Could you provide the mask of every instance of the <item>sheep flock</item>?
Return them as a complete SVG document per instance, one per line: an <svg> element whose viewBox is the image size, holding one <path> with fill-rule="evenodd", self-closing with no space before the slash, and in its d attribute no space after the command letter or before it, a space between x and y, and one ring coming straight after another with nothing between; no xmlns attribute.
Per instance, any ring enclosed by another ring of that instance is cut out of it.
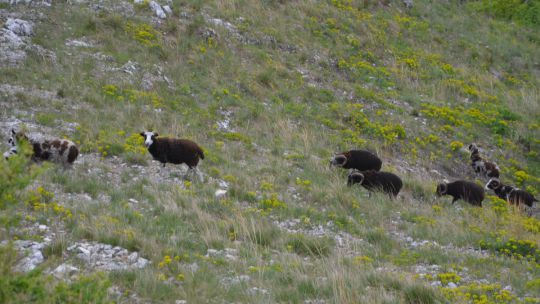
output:
<svg viewBox="0 0 540 304"><path fill-rule="evenodd" d="M526 191L513 186L503 184L500 180L500 170L496 163L487 160L480 156L480 150L475 143L469 145L471 167L476 176L488 180L484 188L473 181L461 180L439 183L434 193L438 196L448 195L452 197L452 204L461 199L472 205L481 207L485 196L485 190L491 190L500 198L512 205L533 207L534 202L539 202L533 195ZM351 150L334 154L330 161L330 165L344 169L348 169L347 182L348 186L360 185L369 191L369 195L373 192L381 192L389 195L392 199L397 197L403 186L403 180L394 173L381 171L383 161L374 153L364 150ZM139 133L144 139L145 145L154 160L159 161L164 168L167 163L176 164L186 164L188 168L186 177L191 173L197 174L202 182L202 176L197 167L200 161L204 159L204 151L198 144L190 140L166 137L159 137L158 132L148 131ZM58 163L66 167L70 167L76 159L79 153L77 146L71 140L54 138L50 139L38 139L30 138L24 133L11 129L8 140L9 150L2 155L7 160L12 156L18 154L20 142L28 142L32 148L32 160L36 162L47 161Z"/></svg>

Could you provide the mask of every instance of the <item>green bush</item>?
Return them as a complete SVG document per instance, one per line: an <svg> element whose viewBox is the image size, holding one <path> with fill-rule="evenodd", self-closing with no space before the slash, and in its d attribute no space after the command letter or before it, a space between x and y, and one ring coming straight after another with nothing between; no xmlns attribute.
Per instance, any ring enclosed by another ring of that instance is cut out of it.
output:
<svg viewBox="0 0 540 304"><path fill-rule="evenodd" d="M20 201L20 192L24 189L42 172L43 168L38 167L30 162L30 157L32 150L28 143L20 143L19 153L10 157L9 160L4 160L3 157L0 161L0 210L4 210L11 205Z"/></svg>
<svg viewBox="0 0 540 304"><path fill-rule="evenodd" d="M526 1L520 0L481 0L472 4L477 10L485 12L495 17L514 21L521 24L527 25L540 26L540 0L534 0Z"/></svg>
<svg viewBox="0 0 540 304"><path fill-rule="evenodd" d="M540 251L537 244L533 241L529 240L517 240L512 238L508 240L495 239L497 240L484 240L480 241L480 245L481 249L487 249L505 255L518 259L523 259L532 260L538 262L540 261Z"/></svg>

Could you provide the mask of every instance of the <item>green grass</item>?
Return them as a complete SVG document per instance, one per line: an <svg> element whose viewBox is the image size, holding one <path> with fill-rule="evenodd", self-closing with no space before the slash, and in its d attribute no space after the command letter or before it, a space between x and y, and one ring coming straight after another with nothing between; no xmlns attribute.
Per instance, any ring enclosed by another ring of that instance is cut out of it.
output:
<svg viewBox="0 0 540 304"><path fill-rule="evenodd" d="M492 198L487 198L482 209L435 196L435 185L443 179L474 179L464 147L474 141L484 149L484 156L501 166L503 181L538 194L540 187L539 137L540 117L537 57L540 33L528 10L508 16L492 10L484 0L464 3L415 1L413 9L405 10L401 1L389 1L387 6L375 1L212 1L173 1L174 17L154 25L149 7L137 6L133 17L106 10L97 13L83 4L56 3L47 9L31 41L58 54L56 63L33 52L20 68L0 68L0 82L25 87L25 91L5 98L10 105L0 112L2 119L13 116L40 126L51 127L56 136L67 137L79 144L84 160L69 171L47 167L39 178L25 176L21 159L16 163L20 184L6 184L4 214L0 219L7 229L2 238L40 238L18 230L25 221L61 225L67 234L46 248L47 265L56 266L70 243L84 239L125 247L152 261L145 269L104 274L94 284L83 279L63 287L46 284L45 295L68 301L74 294L95 303L113 296L95 293L98 299L84 298L98 286L118 285L126 298L132 295L151 302L233 302L266 303L323 300L329 303L477 303L466 298L467 293L485 297L485 303L515 302L540 296L528 278L540 275L536 257L540 243L538 222ZM399 199L389 200L386 195L370 195L362 187L346 187L346 171L327 167L332 153L353 148L369 148L384 158L383 170L400 174L405 184ZM184 182L181 169L172 165L163 170L151 158L136 134L149 128L165 135L193 139L204 148L206 157L200 166L206 181ZM441 274L456 272L463 278L455 290L430 286ZM48 200L38 196L39 208L27 203L35 191L24 187L31 181L55 195ZM85 38L95 45L85 50L66 46L65 40ZM235 258L205 257L209 249L223 250L237 249ZM422 278L415 271L417 265L440 265L439 272ZM236 33L205 20L205 15L233 23ZM140 86L145 72L157 76L151 91ZM58 100L48 101L34 95L32 89L52 91ZM214 198L220 179L230 185L225 198ZM131 60L140 68L131 75L118 69ZM74 131L61 129L60 121L78 123ZM229 118L231 130L218 129L218 121ZM412 246L407 237L437 245ZM209 39L200 34L211 27L218 35ZM231 284L223 283L247 274L249 280ZM16 280L46 280L45 273ZM286 231L275 224L298 220ZM320 228L328 234L320 238L309 233ZM160 267L166 256L180 259ZM509 284L513 288L510 296L502 289ZM54 202L67 209L54 211ZM92 200L80 200L86 193Z"/></svg>

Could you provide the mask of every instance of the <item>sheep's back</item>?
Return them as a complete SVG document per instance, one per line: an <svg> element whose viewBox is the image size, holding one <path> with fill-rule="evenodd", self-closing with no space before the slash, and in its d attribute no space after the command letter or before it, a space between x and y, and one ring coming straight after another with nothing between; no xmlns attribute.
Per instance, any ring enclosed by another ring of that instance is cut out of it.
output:
<svg viewBox="0 0 540 304"><path fill-rule="evenodd" d="M484 193L484 189L480 186L475 183L466 181L457 181L448 184L448 188L447 193L458 198L460 198L474 205L480 205L480 207L485 195Z"/></svg>
<svg viewBox="0 0 540 304"><path fill-rule="evenodd" d="M534 196L526 191L520 189L516 189L509 194L509 201L513 204L519 205L520 204L524 204L530 207L532 207L534 201L536 200Z"/></svg>
<svg viewBox="0 0 540 304"><path fill-rule="evenodd" d="M390 193L397 195L402 187L402 180L396 175L392 173L388 172L368 171L364 173L365 179L363 184L367 189L372 190L381 190L385 192Z"/></svg>
<svg viewBox="0 0 540 304"><path fill-rule="evenodd" d="M356 169L361 171L372 170L378 171L381 169L382 163L381 159L377 156L369 151L361 150L352 150L343 154L348 158L347 163L342 168L349 169Z"/></svg>
<svg viewBox="0 0 540 304"><path fill-rule="evenodd" d="M200 154L202 150L196 143L190 140L185 139L165 138L158 138L159 142L159 146L160 152L167 155L167 161L176 164L185 163L191 166L197 165L199 158Z"/></svg>

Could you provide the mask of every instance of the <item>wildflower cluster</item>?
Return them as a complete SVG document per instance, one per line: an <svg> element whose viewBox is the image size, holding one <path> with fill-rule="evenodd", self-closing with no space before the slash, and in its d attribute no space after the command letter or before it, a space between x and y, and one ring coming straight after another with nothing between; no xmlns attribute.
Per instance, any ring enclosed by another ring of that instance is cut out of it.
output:
<svg viewBox="0 0 540 304"><path fill-rule="evenodd" d="M540 178L538 178L530 174L523 170L518 170L513 173L516 183L520 186L522 186L527 183L533 183L540 184ZM528 187L527 190L533 194L536 194L536 190L532 187Z"/></svg>
<svg viewBox="0 0 540 304"><path fill-rule="evenodd" d="M424 103L421 107L420 113L428 117L440 120L452 126L463 126L469 128L474 124L482 125L490 129L495 134L504 135L510 130L510 123L518 119L513 113L504 108L498 109L483 103L470 108L466 108L461 106L455 107L440 106Z"/></svg>
<svg viewBox="0 0 540 304"><path fill-rule="evenodd" d="M360 266L369 264L373 263L374 260L371 258L367 256L363 255L364 256L355 256L353 259L353 264Z"/></svg>
<svg viewBox="0 0 540 304"><path fill-rule="evenodd" d="M297 177L295 181L296 185L300 186L305 189L308 190L312 189L311 188L311 184L312 184L310 180L304 180L298 177Z"/></svg>
<svg viewBox="0 0 540 304"><path fill-rule="evenodd" d="M453 272L450 272L446 273L441 273L437 274L437 279L440 281L443 286L447 286L450 282L457 283L458 283L461 281L461 277L455 273Z"/></svg>
<svg viewBox="0 0 540 304"><path fill-rule="evenodd" d="M353 13L357 20L363 20L371 18L372 16L371 14L367 12L353 6L353 1L351 0L332 0L331 3L333 6L340 10L349 12Z"/></svg>
<svg viewBox="0 0 540 304"><path fill-rule="evenodd" d="M540 220L537 219L533 217L528 217L526 218L522 218L521 222L525 230L529 231L533 233L539 234L540 232Z"/></svg>
<svg viewBox="0 0 540 304"><path fill-rule="evenodd" d="M424 216L416 216L412 218L411 221L418 224L423 224L431 226L433 226L436 224L436 220L434 219L429 218Z"/></svg>
<svg viewBox="0 0 540 304"><path fill-rule="evenodd" d="M143 45L151 47L159 45L158 31L154 29L151 25L144 23L139 23L127 22L124 28L127 33L130 34L132 38Z"/></svg>
<svg viewBox="0 0 540 304"><path fill-rule="evenodd" d="M249 145L251 144L251 142L250 138L246 135L240 133L234 132L220 132L219 135L223 138L232 141L239 141Z"/></svg>
<svg viewBox="0 0 540 304"><path fill-rule="evenodd" d="M272 193L269 197L265 198L264 198L260 201L259 206L261 209L270 211L276 209L286 209L287 207L286 203L280 200L278 197L277 193Z"/></svg>
<svg viewBox="0 0 540 304"><path fill-rule="evenodd" d="M462 142L458 141L453 141L450 143L450 147L452 151L457 151L463 147L465 145Z"/></svg>
<svg viewBox="0 0 540 304"><path fill-rule="evenodd" d="M426 135L428 136L419 137L415 137L415 142L421 146L424 147L428 146L427 145L439 143L440 139L437 135L431 134Z"/></svg>
<svg viewBox="0 0 540 304"><path fill-rule="evenodd" d="M158 274L158 279L162 281L167 281L165 280L172 279L178 281L176 282L181 282L185 280L185 275L181 269L181 263L190 259L189 253L185 253L181 255L165 255L162 260L158 264L158 269L162 269L160 270L164 271Z"/></svg>
<svg viewBox="0 0 540 304"><path fill-rule="evenodd" d="M137 133L133 133L126 138L122 147L126 155L127 160L131 162L136 162L140 163L144 161L144 158L146 154L146 149L144 145L144 138ZM121 131L122 132L118 135L125 136L125 132Z"/></svg>
<svg viewBox="0 0 540 304"><path fill-rule="evenodd" d="M33 211L39 212L45 215L50 215L59 216L63 220L67 220L73 217L71 210L61 205L54 201L54 194L46 190L40 185L36 190L30 191L27 198L26 203Z"/></svg>
<svg viewBox="0 0 540 304"><path fill-rule="evenodd" d="M153 92L149 92L132 89L123 89L111 84L107 84L102 87L103 94L112 99L121 102L127 101L131 103L140 102L147 104L151 104L154 108L158 108L163 107L164 102L162 97L160 97L157 93Z"/></svg>
<svg viewBox="0 0 540 304"><path fill-rule="evenodd" d="M487 204L491 210L493 210L496 214L504 219L508 216L509 212L508 203L504 200L496 196L488 196Z"/></svg>
<svg viewBox="0 0 540 304"><path fill-rule="evenodd" d="M248 271L251 273L259 273L268 272L270 271L279 273L283 272L283 268L281 264L279 263L273 263L273 264L266 266L268 265L258 266L250 266L248 267Z"/></svg>
<svg viewBox="0 0 540 304"><path fill-rule="evenodd" d="M406 136L406 132L403 126L396 124L397 125L389 124L384 124L370 121L367 115L363 111L363 105L359 104L348 104L346 105L348 116L344 118L344 122L348 125L352 125L354 129L351 131L353 136L357 136L357 134L366 134L374 136L383 140L387 144L393 144L399 140L403 140Z"/></svg>
<svg viewBox="0 0 540 304"><path fill-rule="evenodd" d="M417 18L408 15L400 14L395 14L393 20L395 21L399 24L401 28L409 30L413 30L417 32L420 31L424 31L428 29L429 28L429 24Z"/></svg>
<svg viewBox="0 0 540 304"><path fill-rule="evenodd" d="M467 302L475 304L507 303L514 302L518 297L510 291L504 289L498 284L485 284L474 282L469 284L460 286L456 288L442 287L441 290L444 296L449 300L453 302Z"/></svg>
<svg viewBox="0 0 540 304"><path fill-rule="evenodd" d="M446 79L443 83L450 88L455 90L459 93L465 96L473 98L477 100L489 102L493 102L498 100L496 96L487 93L476 88L470 84L466 83L462 80L454 79Z"/></svg>
<svg viewBox="0 0 540 304"><path fill-rule="evenodd" d="M482 249L486 249L494 251L499 253L505 255L518 259L524 259L534 261L538 263L540 260L540 251L537 244L533 241L529 240L521 240L512 238L505 240L499 237L494 240L481 240L479 245Z"/></svg>

